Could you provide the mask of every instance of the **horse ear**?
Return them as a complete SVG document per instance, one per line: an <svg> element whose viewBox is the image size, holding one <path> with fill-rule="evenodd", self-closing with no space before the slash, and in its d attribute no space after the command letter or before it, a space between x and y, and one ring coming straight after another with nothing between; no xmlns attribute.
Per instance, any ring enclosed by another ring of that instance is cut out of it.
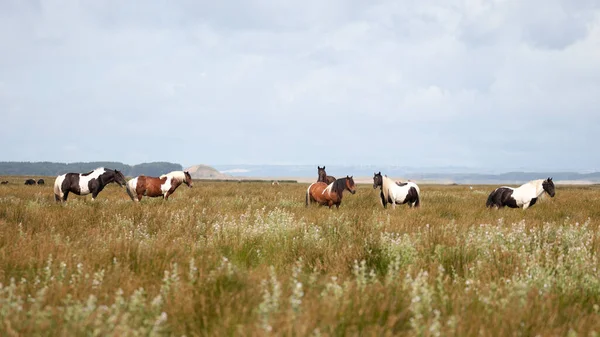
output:
<svg viewBox="0 0 600 337"><path fill-rule="evenodd" d="M325 170L325 166L324 165L322 169Z"/></svg>
<svg viewBox="0 0 600 337"><path fill-rule="evenodd" d="M378 174L381 175L381 174L380 170Z"/></svg>

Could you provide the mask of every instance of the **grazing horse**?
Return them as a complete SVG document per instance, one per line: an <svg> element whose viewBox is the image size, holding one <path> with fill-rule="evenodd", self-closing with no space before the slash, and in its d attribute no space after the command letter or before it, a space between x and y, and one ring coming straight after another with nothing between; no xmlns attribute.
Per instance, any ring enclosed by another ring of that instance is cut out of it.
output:
<svg viewBox="0 0 600 337"><path fill-rule="evenodd" d="M502 208L506 206L510 208L521 208L526 209L534 205L544 192L553 197L555 196L555 187L551 177L550 178L534 180L524 184L517 188L513 188L505 186L500 187L491 192L486 203L486 207L491 208L493 207Z"/></svg>
<svg viewBox="0 0 600 337"><path fill-rule="evenodd" d="M83 195L92 194L92 202L107 184L115 182L120 186L124 186L126 182L124 175L119 171L101 167L90 172L82 174L80 173L66 173L57 177L54 184L54 189L55 199L57 202L61 201L66 202L69 192L71 192L77 195Z"/></svg>
<svg viewBox="0 0 600 337"><path fill-rule="evenodd" d="M348 190L350 193L355 194L355 184L352 176L347 176L347 177L338 179L331 183L329 185L323 182L316 182L311 184L307 189L305 202L307 208L312 202L316 202L320 205L327 205L330 209L334 204L338 209L342 199L344 190Z"/></svg>
<svg viewBox="0 0 600 337"><path fill-rule="evenodd" d="M318 178L317 182L323 182L327 184L330 184L336 181L336 178L332 176L327 175L327 174L325 170L325 166L322 168L318 166Z"/></svg>
<svg viewBox="0 0 600 337"><path fill-rule="evenodd" d="M33 179L29 179L25 180L24 186L25 185L36 185L36 181Z"/></svg>
<svg viewBox="0 0 600 337"><path fill-rule="evenodd" d="M152 197L158 197L162 196L167 201L168 197L174 193L178 186L184 183L189 187L193 187L193 184L191 176L188 171L174 171L167 174L162 175L159 177L152 177L141 175L130 180L127 184L127 191L132 200L139 202L143 196Z"/></svg>
<svg viewBox="0 0 600 337"><path fill-rule="evenodd" d="M38 185L44 185L45 183L44 179L39 179L37 182Z"/></svg>
<svg viewBox="0 0 600 337"><path fill-rule="evenodd" d="M373 188L381 187L380 198L381 203L385 209L388 203L392 203L392 208L395 209L396 204L403 204L408 203L411 208L420 206L420 189L414 182L398 183L394 181L386 176L382 176L380 171L379 173L374 173L373 182Z"/></svg>
<svg viewBox="0 0 600 337"><path fill-rule="evenodd" d="M3 181L1 182L0 183L0 184L5 185L5 184L9 184L9 181Z"/></svg>

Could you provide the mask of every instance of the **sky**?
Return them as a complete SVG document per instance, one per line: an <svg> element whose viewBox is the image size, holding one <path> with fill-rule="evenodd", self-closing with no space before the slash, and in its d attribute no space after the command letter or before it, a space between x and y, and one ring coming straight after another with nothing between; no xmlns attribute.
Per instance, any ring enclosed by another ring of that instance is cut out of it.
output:
<svg viewBox="0 0 600 337"><path fill-rule="evenodd" d="M187 166L197 164L397 165L415 167L464 167L473 170L600 170L597 147L600 128L600 0L470 0L454 1L342 0L152 1L0 0L0 161L118 161L130 164L166 160Z"/></svg>

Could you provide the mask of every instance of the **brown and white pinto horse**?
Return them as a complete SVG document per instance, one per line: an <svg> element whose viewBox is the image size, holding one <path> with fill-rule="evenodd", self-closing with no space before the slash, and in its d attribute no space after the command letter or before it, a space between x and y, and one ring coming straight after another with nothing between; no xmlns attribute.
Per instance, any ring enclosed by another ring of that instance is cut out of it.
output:
<svg viewBox="0 0 600 337"><path fill-rule="evenodd" d="M334 204L338 209L342 200L344 190L348 190L350 193L355 194L355 184L352 176L347 176L347 177L338 179L329 185L323 182L316 182L311 184L307 189L305 202L307 208L313 201L321 205L327 205L330 209Z"/></svg>
<svg viewBox="0 0 600 337"><path fill-rule="evenodd" d="M335 177L327 175L326 171L325 170L325 166L322 168L318 166L318 178L317 182L323 182L329 184L333 183L336 179Z"/></svg>
<svg viewBox="0 0 600 337"><path fill-rule="evenodd" d="M139 202L142 198L142 196L153 197L158 197L162 196L167 201L168 197L174 193L178 186L184 183L189 187L193 187L193 184L191 176L188 171L174 171L167 174L162 175L159 177L152 177L141 175L132 179L127 182L127 191L132 200Z"/></svg>

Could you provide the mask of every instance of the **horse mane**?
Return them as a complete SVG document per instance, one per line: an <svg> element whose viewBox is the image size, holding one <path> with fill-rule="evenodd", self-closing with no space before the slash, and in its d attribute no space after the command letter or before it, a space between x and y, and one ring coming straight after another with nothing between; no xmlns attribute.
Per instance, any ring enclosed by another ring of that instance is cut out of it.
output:
<svg viewBox="0 0 600 337"><path fill-rule="evenodd" d="M172 178L177 180L180 182L186 181L185 180L185 173L182 171L173 171L166 174L161 175L159 178L165 178L163 177Z"/></svg>
<svg viewBox="0 0 600 337"><path fill-rule="evenodd" d="M87 176L98 170L102 170L100 169L107 170L103 167L98 167L100 168L97 168L89 172L81 174L83 176Z"/></svg>
<svg viewBox="0 0 600 337"><path fill-rule="evenodd" d="M329 190L332 190L341 197L346 187L346 179L348 178L341 178L336 180L327 187L331 186L331 189Z"/></svg>

